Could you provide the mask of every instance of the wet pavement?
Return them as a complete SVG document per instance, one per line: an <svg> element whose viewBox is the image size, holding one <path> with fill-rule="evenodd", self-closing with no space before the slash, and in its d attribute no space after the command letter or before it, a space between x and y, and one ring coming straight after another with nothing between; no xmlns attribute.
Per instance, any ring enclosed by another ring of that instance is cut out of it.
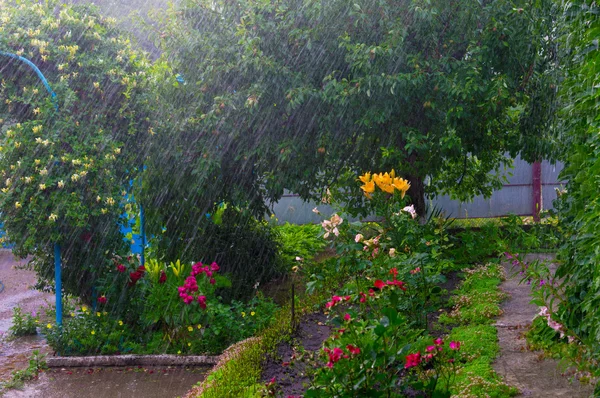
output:
<svg viewBox="0 0 600 398"><path fill-rule="evenodd" d="M504 314L498 318L496 325L501 352L494 365L495 370L503 377L505 382L518 388L520 392L520 397L535 397L544 398L549 397L582 398L591 396L593 389L590 385L582 384L575 380L572 382L564 375L565 371L559 362L553 359L542 359L539 352L533 352L526 349L526 341L523 335L540 309L531 303L530 289L528 285L519 283L520 277L510 264L505 263L507 279L499 286L511 296L503 305ZM530 254L525 257L524 261L528 262L536 260L552 261L554 256L543 254ZM555 265L550 263L550 269L554 271Z"/></svg>
<svg viewBox="0 0 600 398"><path fill-rule="evenodd" d="M43 313L42 308L49 303L54 303L54 295L34 290L32 288L36 281L36 273L19 267L27 264L25 260L18 261L9 250L0 249L0 281L4 285L4 289L0 294L0 336L0 362L0 381L6 380L14 370L26 368L28 364L28 359L33 350L38 350L42 353L47 353L51 351L40 335L23 337L13 341L8 341L5 337L12 323L13 309L17 305L21 307L24 313L36 312L38 314Z"/></svg>
<svg viewBox="0 0 600 398"><path fill-rule="evenodd" d="M204 368L194 368L188 369L171 367L149 368L89 368L54 369L46 371L40 374L38 380L28 382L23 389L18 390L14 389L6 392L3 398L161 398L172 398L184 396L194 384L202 380L208 369Z"/></svg>

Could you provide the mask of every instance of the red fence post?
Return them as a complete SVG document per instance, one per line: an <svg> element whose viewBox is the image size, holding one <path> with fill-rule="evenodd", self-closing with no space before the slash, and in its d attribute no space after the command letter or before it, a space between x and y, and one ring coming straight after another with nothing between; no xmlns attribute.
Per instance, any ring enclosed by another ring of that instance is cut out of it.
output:
<svg viewBox="0 0 600 398"><path fill-rule="evenodd" d="M533 218L535 222L540 222L540 213L542 209L542 194L541 171L541 164L538 160L532 164L532 168L533 200L533 206L532 210Z"/></svg>

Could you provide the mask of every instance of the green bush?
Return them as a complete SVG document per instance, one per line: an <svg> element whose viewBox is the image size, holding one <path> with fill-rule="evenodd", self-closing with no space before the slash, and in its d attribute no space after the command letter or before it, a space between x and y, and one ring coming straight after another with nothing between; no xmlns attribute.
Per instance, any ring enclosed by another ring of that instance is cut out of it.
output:
<svg viewBox="0 0 600 398"><path fill-rule="evenodd" d="M294 225L296 224L285 223L284 225L276 227L278 238L281 246L280 253L287 266L296 263L296 258L299 257L308 262L326 246L326 241L321 237L322 229L320 225L316 224Z"/></svg>
<svg viewBox="0 0 600 398"><path fill-rule="evenodd" d="M12 326L8 330L10 337L16 337L29 335L33 335L37 334L37 328L39 321L39 317L38 317L32 313L23 313L20 306L16 306L13 310Z"/></svg>

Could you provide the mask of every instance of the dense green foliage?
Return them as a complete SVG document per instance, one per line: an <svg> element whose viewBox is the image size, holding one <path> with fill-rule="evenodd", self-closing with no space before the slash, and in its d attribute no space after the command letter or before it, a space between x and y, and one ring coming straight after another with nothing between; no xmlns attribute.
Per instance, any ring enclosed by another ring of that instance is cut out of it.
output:
<svg viewBox="0 0 600 398"><path fill-rule="evenodd" d="M113 22L99 15L94 7L62 5L58 1L38 2L24 1L12 6L10 2L0 1L0 50L24 56L38 66L56 94L56 100L52 99L32 69L23 62L0 55L0 174L3 181L0 196L0 206L6 231L19 256L34 255L34 263L41 278L53 279L53 242L61 243L64 265L63 278L65 290L79 294L90 294L90 288L97 277L97 267L124 248L118 225L122 190L142 161L140 149L148 133L144 105L146 100L148 61L131 47L128 40L120 35Z"/></svg>
<svg viewBox="0 0 600 398"><path fill-rule="evenodd" d="M600 357L600 290L600 254L598 250L600 243L600 204L597 199L600 194L600 189L597 181L600 174L600 146L598 110L598 63L600 59L600 52L597 47L600 28L599 8L595 2L577 0L565 3L564 14L561 20L562 36L562 52L565 75L561 93L562 107L560 121L566 166L562 176L569 181L566 194L561 196L558 204L567 239L558 256L562 261L555 275L563 281L559 291L564 289L564 295L553 318L563 324L569 335L581 340L589 348L595 364Z"/></svg>
<svg viewBox="0 0 600 398"><path fill-rule="evenodd" d="M156 190L149 200L169 205L174 198L194 198L204 212L212 206L215 197L245 204L260 214L264 198L279 199L286 188L305 197L319 196L324 188L336 181L355 178L357 172L395 168L412 182L411 195L419 213L424 214L424 178L430 176L429 190L467 198L477 194L488 194L500 184L500 172L495 177L487 172L501 168L505 152L522 153L530 160L544 154L547 115L551 108L554 88L550 74L545 73L553 62L551 2L504 1L484 2L465 1L359 0L350 5L344 1L205 1L183 1L180 6L162 15L160 41L171 66L164 71L162 91L165 105L164 123L175 128L154 148L169 155L154 157L164 168L161 180L152 182ZM198 216L180 216L178 229L199 221ZM181 188L181 182L193 176L199 184ZM163 187L176 188L171 198L165 196ZM184 173L177 169L182 164L188 165ZM358 188L354 187L355 199L360 199Z"/></svg>

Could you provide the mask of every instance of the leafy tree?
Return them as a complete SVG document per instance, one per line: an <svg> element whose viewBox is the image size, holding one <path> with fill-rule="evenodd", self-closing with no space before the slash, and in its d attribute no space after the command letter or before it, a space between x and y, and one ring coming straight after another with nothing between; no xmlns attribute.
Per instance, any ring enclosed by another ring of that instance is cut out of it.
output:
<svg viewBox="0 0 600 398"><path fill-rule="evenodd" d="M547 153L547 120L552 108L555 89L551 72L554 63L552 1L394 0L323 1L317 0L232 1L222 0L185 1L162 16L158 37L169 65L161 77L165 120L173 127L154 147L168 152L167 161L155 155L156 163L166 167L168 178L150 178L156 192L146 200L172 209L179 197L195 202L198 212L181 214L173 224L180 232L196 221L214 204L214 197L246 204L256 214L262 213L265 199L278 200L287 188L305 198L318 197L323 189L340 180L354 179L362 171L394 168L412 183L410 195L420 214L424 214L424 193L447 192L462 200L490 192L501 184L501 173L489 174L508 162L504 153L519 154L532 161ZM356 188L353 202L358 205L363 198ZM195 181L184 187L181 181Z"/></svg>
<svg viewBox="0 0 600 398"><path fill-rule="evenodd" d="M566 165L561 177L568 180L567 190L559 197L558 206L567 237L559 255L561 262L556 272L557 281L561 280L559 289L563 294L554 318L565 326L569 335L575 336L589 347L593 360L589 361L591 368L598 374L597 361L600 355L600 327L599 298L600 274L598 266L600 259L598 248L600 244L600 206L597 199L600 194L598 183L600 151L600 138L597 133L600 126L598 122L598 79L597 66L600 61L600 52L597 46L598 32L600 28L600 9L597 4L586 1L564 2L564 13L559 25L562 34L561 47L562 62L565 73L561 91L560 138L564 145L563 157ZM600 388L596 387L595 395L600 394Z"/></svg>
<svg viewBox="0 0 600 398"><path fill-rule="evenodd" d="M133 50L111 21L100 16L93 7L64 5L54 0L44 2L28 1L11 2L0 0L0 50L26 57L39 67L57 95L54 102L36 75L25 63L0 55L0 173L2 180L0 207L5 228L17 254L24 257L31 254L41 277L51 279L53 274L53 242L59 242L62 247L64 285L67 291L88 295L95 278L114 253L125 247L118 225L120 220L122 191L143 160L140 149L149 129L144 112L147 99L144 91L149 64L143 56Z"/></svg>

